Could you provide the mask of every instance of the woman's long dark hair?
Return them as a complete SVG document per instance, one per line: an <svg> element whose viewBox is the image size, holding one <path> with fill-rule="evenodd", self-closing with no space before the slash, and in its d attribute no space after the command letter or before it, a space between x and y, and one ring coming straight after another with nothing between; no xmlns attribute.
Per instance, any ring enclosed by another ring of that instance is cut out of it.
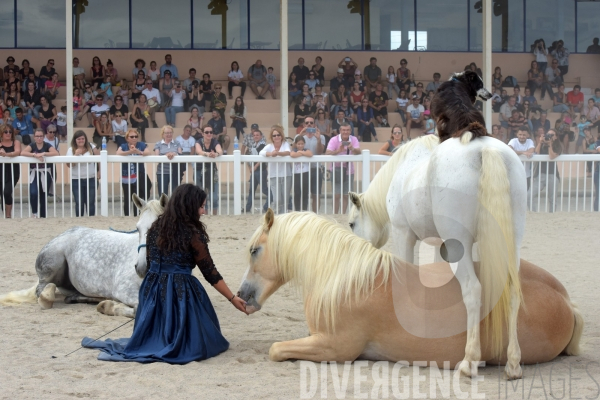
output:
<svg viewBox="0 0 600 400"><path fill-rule="evenodd" d="M158 234L157 245L162 251L189 251L190 241L194 233L199 231L201 236L203 236L208 242L209 238L207 234L205 225L200 221L200 217L198 211L205 203L207 196L205 192L198 186L191 184L182 184L176 188L168 202L163 213L152 225L149 231L156 230Z"/></svg>
<svg viewBox="0 0 600 400"><path fill-rule="evenodd" d="M431 103L431 113L436 122L440 143L452 137L461 137L463 133L469 131L473 133L473 139L477 137L488 135L485 125L485 121L482 114L478 109L474 107L468 94L468 90L462 82L454 81L447 81L441 84Z"/></svg>
<svg viewBox="0 0 600 400"><path fill-rule="evenodd" d="M245 107L243 98L240 96L239 96L235 99L234 106L234 113L239 115L243 115L244 109ZM238 107L237 100L240 99L241 101L241 103Z"/></svg>

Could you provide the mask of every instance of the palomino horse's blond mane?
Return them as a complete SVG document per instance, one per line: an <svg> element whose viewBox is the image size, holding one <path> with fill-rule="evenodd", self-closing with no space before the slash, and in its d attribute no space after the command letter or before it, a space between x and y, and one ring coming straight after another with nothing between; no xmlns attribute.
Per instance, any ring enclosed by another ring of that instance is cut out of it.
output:
<svg viewBox="0 0 600 400"><path fill-rule="evenodd" d="M312 316L314 321L318 321L323 317L326 329L334 330L337 314L342 304L352 304L370 295L378 287L377 283L385 285L398 260L391 253L375 248L367 241L357 236L333 221L309 212L299 213L295 212L276 216L273 224L268 232L264 226L258 229L249 242L249 249L256 246L263 232L268 234L267 249L270 264L277 268L283 282L289 282L303 291L306 314Z"/></svg>
<svg viewBox="0 0 600 400"><path fill-rule="evenodd" d="M435 135L426 135L410 141L399 148L377 173L370 184L367 191L359 195L361 201L361 205L372 219L375 225L383 229L388 223L390 219L386 207L386 197L390 184L398 166L405 160L406 156L418 146L423 145L431 151L439 144L439 138Z"/></svg>

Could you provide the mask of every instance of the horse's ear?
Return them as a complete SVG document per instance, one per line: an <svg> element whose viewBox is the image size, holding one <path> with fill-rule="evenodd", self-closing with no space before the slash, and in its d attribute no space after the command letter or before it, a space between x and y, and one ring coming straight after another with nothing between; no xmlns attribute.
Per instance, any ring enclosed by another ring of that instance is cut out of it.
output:
<svg viewBox="0 0 600 400"><path fill-rule="evenodd" d="M350 199L352 203L353 204L359 209L361 208L361 204L360 197L357 193L351 192L348 193Z"/></svg>
<svg viewBox="0 0 600 400"><path fill-rule="evenodd" d="M163 193L160 198L159 200L161 207L165 208L168 202L169 198L167 195Z"/></svg>
<svg viewBox="0 0 600 400"><path fill-rule="evenodd" d="M145 206L147 203L136 194L134 193L132 196L132 200L134 204L138 209L138 210L142 210Z"/></svg>
<svg viewBox="0 0 600 400"><path fill-rule="evenodd" d="M265 220L264 224L265 226L265 230L269 231L272 226L273 225L275 216L273 210L270 208L269 207L265 215Z"/></svg>

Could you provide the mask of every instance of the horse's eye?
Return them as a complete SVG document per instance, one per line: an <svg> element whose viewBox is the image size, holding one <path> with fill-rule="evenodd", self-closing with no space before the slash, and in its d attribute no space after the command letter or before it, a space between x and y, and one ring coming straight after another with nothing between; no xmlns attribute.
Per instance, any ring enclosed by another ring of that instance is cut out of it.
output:
<svg viewBox="0 0 600 400"><path fill-rule="evenodd" d="M354 228L355 224L353 223L349 223L349 225L352 231Z"/></svg>
<svg viewBox="0 0 600 400"><path fill-rule="evenodd" d="M250 249L250 253L252 256L256 254L258 250L258 248L254 247Z"/></svg>

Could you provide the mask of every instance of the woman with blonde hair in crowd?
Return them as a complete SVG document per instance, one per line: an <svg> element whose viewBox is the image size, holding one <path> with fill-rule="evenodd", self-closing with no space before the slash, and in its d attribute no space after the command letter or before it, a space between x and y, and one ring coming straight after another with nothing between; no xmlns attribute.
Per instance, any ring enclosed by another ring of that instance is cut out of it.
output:
<svg viewBox="0 0 600 400"><path fill-rule="evenodd" d="M132 194L136 194L144 200L149 196L152 186L146 175L144 162L128 162L122 164L122 175L121 180L123 192L123 206L124 216L130 216L130 202ZM151 152L147 144L140 140L140 135L138 131L134 129L129 129L125 134L126 143L121 144L117 151L117 155L138 157L141 156L149 156ZM133 215L137 216L139 211L136 207L133 207Z"/></svg>
<svg viewBox="0 0 600 400"><path fill-rule="evenodd" d="M174 156L182 154L182 148L174 139L174 131L173 127L169 125L164 125L161 130L161 134L162 140L156 143L154 147L154 151L155 155L166 156L169 160L173 160ZM172 163L159 163L156 172L159 195L168 194L169 183L171 187L171 193L175 191L179 184L179 178L178 169L170 164Z"/></svg>
<svg viewBox="0 0 600 400"><path fill-rule="evenodd" d="M268 163L268 170L269 184L274 202L273 209L280 214L285 213L292 184L291 167L290 163L272 161ZM281 157L290 156L292 150L284 137L284 128L280 125L276 125L272 127L268 136L269 143L260 151L260 155L266 157Z"/></svg>
<svg viewBox="0 0 600 400"><path fill-rule="evenodd" d="M96 192L97 180L100 176L97 163L66 163L67 167L71 168L71 184L75 206L75 211L76 217L84 216L85 208L87 208L88 216L95 216L95 210ZM84 131L78 130L73 135L70 146L67 150L66 156L80 156L99 155L98 148L93 144L89 142L87 136Z"/></svg>

